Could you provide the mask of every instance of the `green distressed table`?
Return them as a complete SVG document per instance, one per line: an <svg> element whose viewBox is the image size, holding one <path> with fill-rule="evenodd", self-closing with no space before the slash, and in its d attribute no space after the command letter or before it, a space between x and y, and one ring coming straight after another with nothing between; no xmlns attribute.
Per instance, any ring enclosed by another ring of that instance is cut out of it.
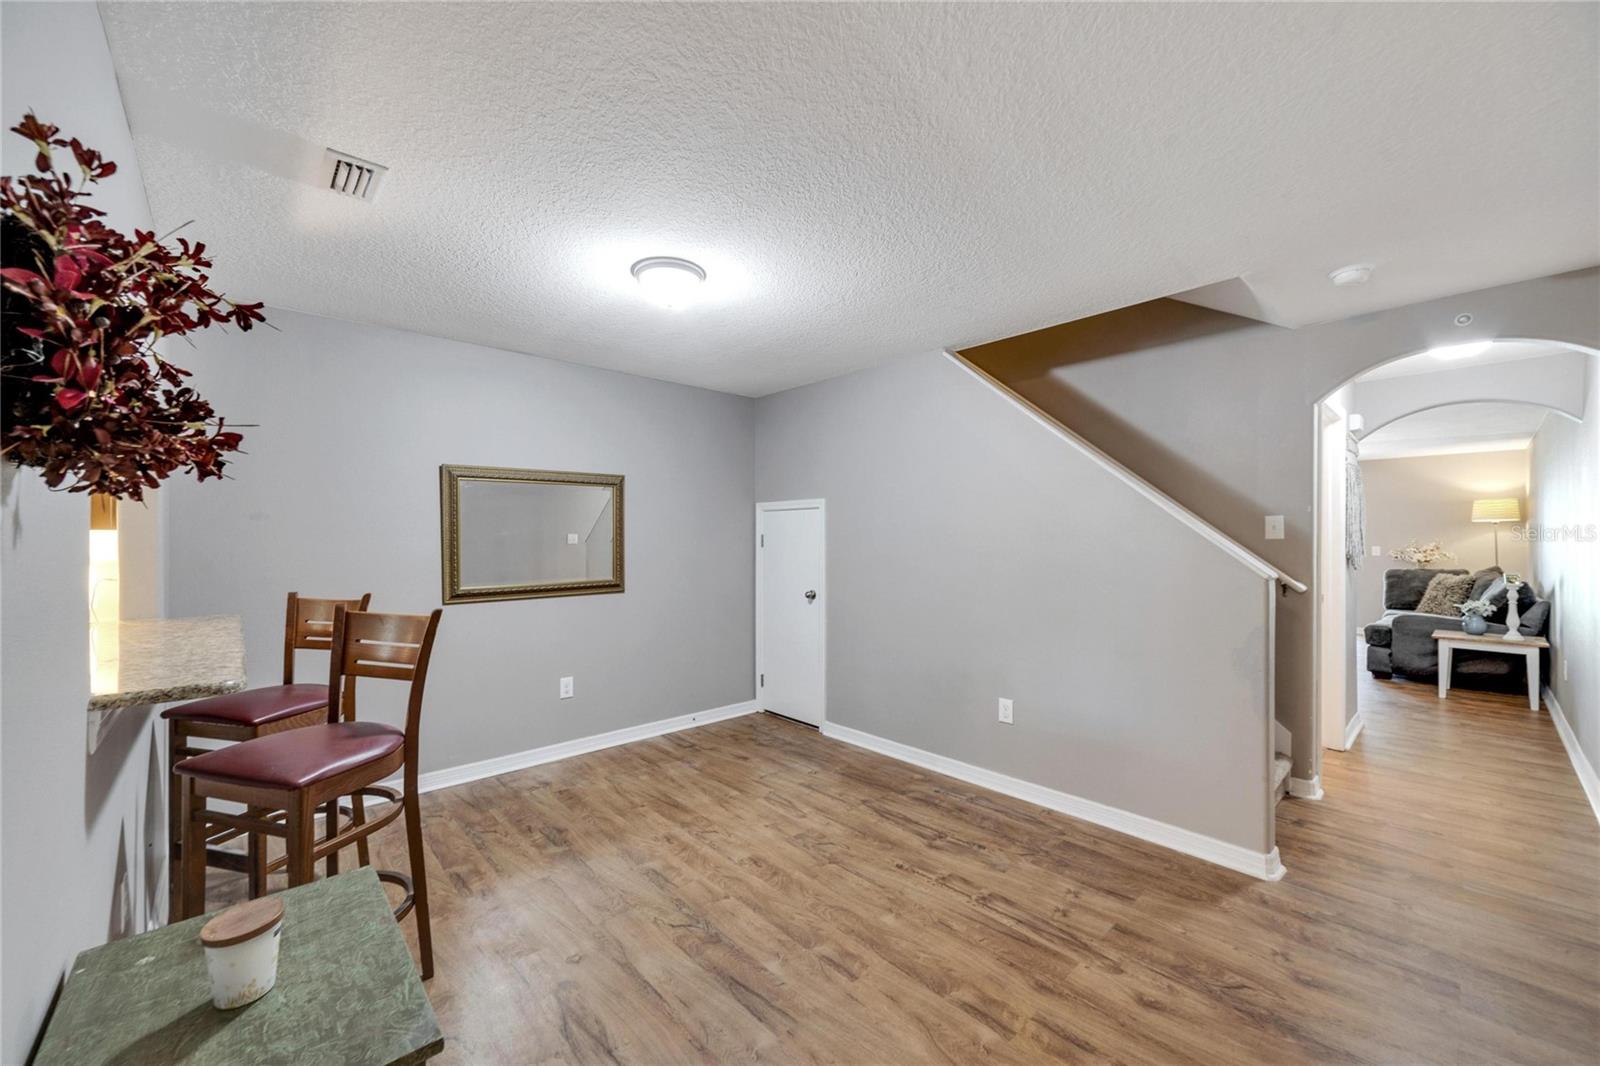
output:
<svg viewBox="0 0 1600 1066"><path fill-rule="evenodd" d="M214 1009L199 934L205 916L82 952L75 960L35 1063L77 1066L153 1064L295 1066L419 1063L441 1052L445 1041L378 879L368 867L282 892L285 915L276 988L256 1002L231 1012Z"/></svg>

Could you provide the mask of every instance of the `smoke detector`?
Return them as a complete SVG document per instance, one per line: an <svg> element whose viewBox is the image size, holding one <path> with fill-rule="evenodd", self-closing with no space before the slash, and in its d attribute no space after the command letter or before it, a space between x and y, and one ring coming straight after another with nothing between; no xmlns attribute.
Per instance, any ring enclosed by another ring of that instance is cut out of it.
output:
<svg viewBox="0 0 1600 1066"><path fill-rule="evenodd" d="M329 148L325 155L330 191L369 202L375 199L381 180L387 171L387 167Z"/></svg>

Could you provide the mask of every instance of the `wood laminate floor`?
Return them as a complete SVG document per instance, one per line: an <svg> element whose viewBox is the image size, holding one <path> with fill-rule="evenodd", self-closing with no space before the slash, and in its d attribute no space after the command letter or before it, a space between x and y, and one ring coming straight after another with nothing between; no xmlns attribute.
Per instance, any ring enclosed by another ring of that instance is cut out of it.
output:
<svg viewBox="0 0 1600 1066"><path fill-rule="evenodd" d="M1364 682L1366 729L1352 751L1325 758L1325 801L1284 800L1277 831L1288 878L1271 885L823 738L794 723L759 714L433 793L424 799L438 973L428 987L449 1041L442 1063L757 1062L1499 1063L1600 1062L1600 833L1547 714L1529 712L1521 699L1456 691L1440 702L1429 685ZM403 839L392 829L379 847L380 864L403 866Z"/></svg>

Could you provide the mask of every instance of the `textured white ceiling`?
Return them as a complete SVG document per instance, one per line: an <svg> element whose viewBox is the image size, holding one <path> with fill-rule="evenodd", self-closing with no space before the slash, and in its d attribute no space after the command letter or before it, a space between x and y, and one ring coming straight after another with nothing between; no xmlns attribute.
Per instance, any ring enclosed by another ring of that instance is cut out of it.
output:
<svg viewBox="0 0 1600 1066"><path fill-rule="evenodd" d="M1597 5L957 5L127 4L101 5L157 223L185 222L218 252L217 280L240 297L757 396L908 353L984 341L1240 277L1265 318L1290 323L1332 318L1600 263ZM639 299L627 265L649 253L688 256L708 268L707 303L686 313L662 312ZM392 167L376 204L361 204L317 188L314 175L327 145ZM1354 260L1378 264L1373 282L1335 290L1326 272Z"/></svg>
<svg viewBox="0 0 1600 1066"><path fill-rule="evenodd" d="M1546 417L1563 417L1543 407L1520 403L1474 402L1436 408L1403 417L1362 438L1359 455L1363 460L1520 449L1526 448Z"/></svg>

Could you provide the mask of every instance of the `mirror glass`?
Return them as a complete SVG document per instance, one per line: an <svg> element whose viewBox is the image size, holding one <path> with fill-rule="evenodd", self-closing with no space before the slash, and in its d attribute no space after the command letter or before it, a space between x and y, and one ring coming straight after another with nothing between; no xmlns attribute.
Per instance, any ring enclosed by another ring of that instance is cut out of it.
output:
<svg viewBox="0 0 1600 1066"><path fill-rule="evenodd" d="M491 468L444 467L442 482L446 602L622 591L621 510L621 476Z"/></svg>

